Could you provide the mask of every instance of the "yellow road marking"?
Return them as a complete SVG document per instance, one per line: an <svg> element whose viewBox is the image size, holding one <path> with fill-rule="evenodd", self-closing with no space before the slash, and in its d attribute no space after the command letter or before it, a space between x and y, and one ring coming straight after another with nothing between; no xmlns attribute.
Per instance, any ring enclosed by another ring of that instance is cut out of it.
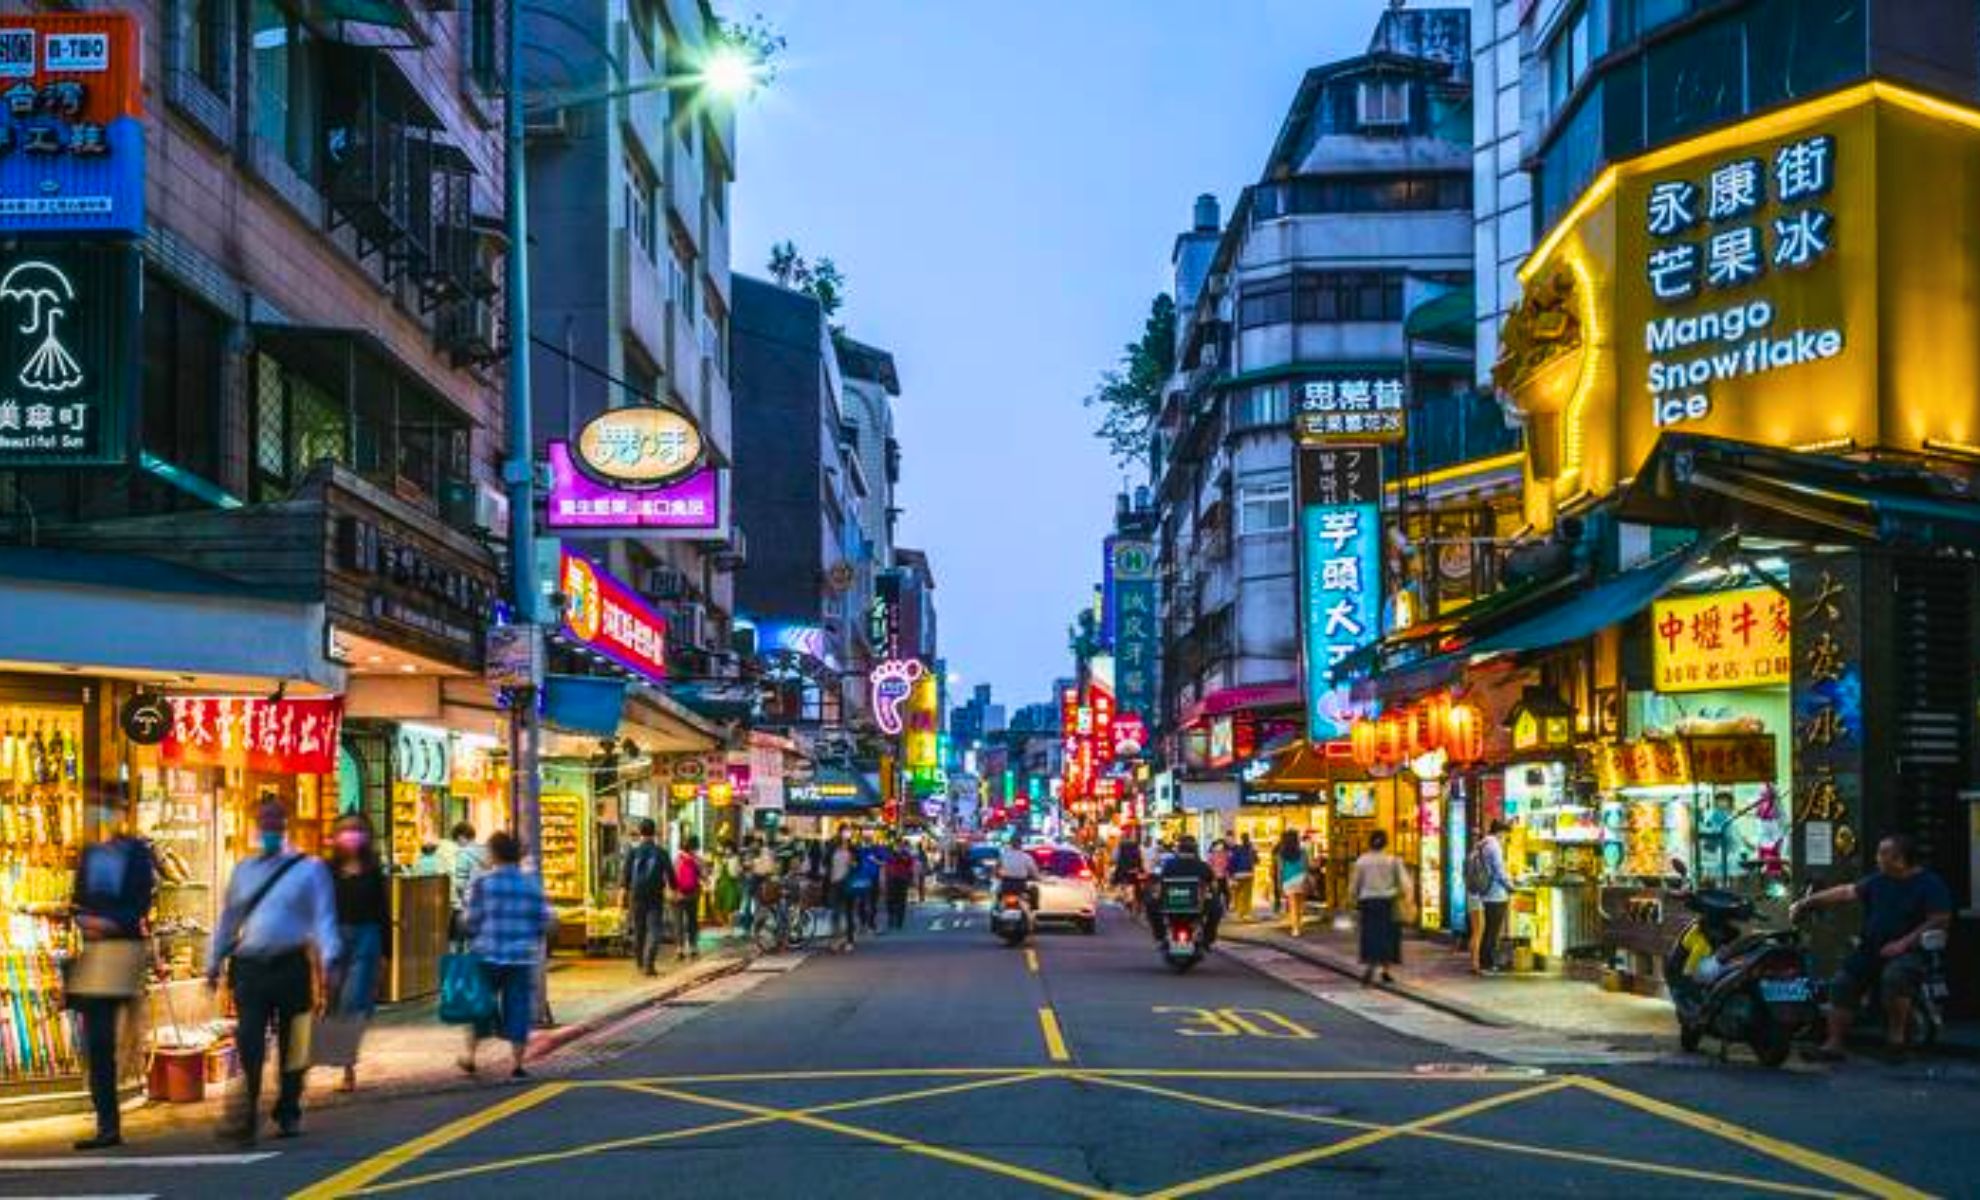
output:
<svg viewBox="0 0 1980 1200"><path fill-rule="evenodd" d="M1534 1071L1525 1068L1469 1074L1429 1074L1400 1070L1224 1070L1181 1068L1035 1068L1010 1067L893 1068L727 1073L682 1076L633 1077L569 1081L571 1088L615 1088L632 1082L682 1086L708 1084L853 1080L881 1078L949 1078L1005 1075L1029 1069L1043 1076L1076 1074L1085 1077L1311 1082L1326 1081L1383 1081L1431 1084L1478 1084L1533 1081Z"/></svg>
<svg viewBox="0 0 1980 1200"><path fill-rule="evenodd" d="M1570 1079L1551 1079L1539 1085L1487 1097L1404 1124L1369 1130L1329 1145L1278 1157L1247 1167L1220 1173L1152 1193L1149 1200L1166 1200L1199 1194L1314 1162L1347 1154L1418 1130L1432 1128L1499 1107L1544 1095L1572 1086Z"/></svg>
<svg viewBox="0 0 1980 1200"><path fill-rule="evenodd" d="M1435 1129L1413 1129L1408 1137L1501 1152L1635 1171L1789 1195L1827 1197L1839 1195L1833 1191L1687 1167L1498 1140ZM1365 1131L1377 1131L1389 1128L1376 1122L1288 1111L1199 1095L1124 1079L1090 1078L1087 1072L1076 1072L1070 1077L1107 1087L1136 1091L1212 1108L1287 1121Z"/></svg>
<svg viewBox="0 0 1980 1200"><path fill-rule="evenodd" d="M657 1145L783 1121L784 1116L767 1113L670 1131L615 1139L557 1151L549 1151L481 1163L378 1184L351 1194L382 1194L489 1173L502 1172L632 1148ZM1026 1082L1040 1076L1036 1072L1025 1072L902 1093L838 1102L797 1110L807 1116L858 1110ZM621 1083L619 1089L655 1095L655 1090L645 1085Z"/></svg>
<svg viewBox="0 0 1980 1200"><path fill-rule="evenodd" d="M461 1139L547 1101L566 1091L569 1085L560 1081L540 1085L452 1122L359 1163L293 1194L291 1200L317 1200L350 1194L427 1153Z"/></svg>
<svg viewBox="0 0 1980 1200"><path fill-rule="evenodd" d="M1054 1010L1049 1005L1038 1008L1038 1016L1048 1055L1055 1062L1069 1062L1071 1058Z"/></svg>
<svg viewBox="0 0 1980 1200"><path fill-rule="evenodd" d="M1035 949L1026 946L1024 953L1025 961L1028 972L1034 974L1039 973L1039 961Z"/></svg>
<svg viewBox="0 0 1980 1200"><path fill-rule="evenodd" d="M1579 1088L1662 1118L1728 1140L1752 1150L1879 1197L1924 1198L1927 1194L1869 1169L1782 1140L1591 1077L1577 1076L1572 1080Z"/></svg>
<svg viewBox="0 0 1980 1200"><path fill-rule="evenodd" d="M783 1110L643 1084L639 1090L665 1097L751 1115L763 1116L890 1147L905 1152L979 1170L1029 1183L1042 1188L1095 1200L1119 1200L1119 1194L1089 1187L1040 1172L952 1149L825 1119L800 1110Z"/></svg>

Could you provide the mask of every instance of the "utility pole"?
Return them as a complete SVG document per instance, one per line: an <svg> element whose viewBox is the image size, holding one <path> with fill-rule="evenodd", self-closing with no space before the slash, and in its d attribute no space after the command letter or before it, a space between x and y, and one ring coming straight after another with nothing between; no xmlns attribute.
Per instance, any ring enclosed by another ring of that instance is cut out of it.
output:
<svg viewBox="0 0 1980 1200"><path fill-rule="evenodd" d="M534 626L540 601L534 534L535 466L532 423L525 113L521 62L523 50L523 0L508 0L506 16L505 163L505 222L508 244L505 259L505 311L508 345L506 412L509 434L509 456L503 472L509 502L510 598L517 621ZM512 690L512 822L540 874L540 733L537 685Z"/></svg>

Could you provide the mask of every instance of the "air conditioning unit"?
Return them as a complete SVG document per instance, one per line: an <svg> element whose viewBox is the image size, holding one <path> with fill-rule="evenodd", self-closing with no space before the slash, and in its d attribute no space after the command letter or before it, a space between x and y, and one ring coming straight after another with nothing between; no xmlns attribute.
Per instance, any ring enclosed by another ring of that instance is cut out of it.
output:
<svg viewBox="0 0 1980 1200"><path fill-rule="evenodd" d="M681 600L689 594L690 584L687 575L677 568L669 566L654 567L647 572L643 591L651 598L662 601Z"/></svg>
<svg viewBox="0 0 1980 1200"><path fill-rule="evenodd" d="M485 484L478 488L475 501L474 523L478 528L493 533L506 531L510 509L508 497L501 489Z"/></svg>

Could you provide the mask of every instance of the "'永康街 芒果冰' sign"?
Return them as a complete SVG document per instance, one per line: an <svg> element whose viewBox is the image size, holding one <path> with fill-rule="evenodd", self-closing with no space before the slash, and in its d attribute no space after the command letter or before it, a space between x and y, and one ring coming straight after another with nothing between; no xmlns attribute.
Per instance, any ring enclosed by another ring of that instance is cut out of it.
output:
<svg viewBox="0 0 1980 1200"><path fill-rule="evenodd" d="M564 601L561 630L568 638L649 680L657 683L666 677L666 622L623 583L587 559L564 551L561 557L559 579Z"/></svg>
<svg viewBox="0 0 1980 1200"><path fill-rule="evenodd" d="M1685 692L1788 684L1792 670L1791 619L1787 598L1767 587L1664 599L1653 605L1652 620L1654 687L1660 692Z"/></svg>
<svg viewBox="0 0 1980 1200"><path fill-rule="evenodd" d="M685 477L701 465L704 448L701 432L691 419L677 411L649 404L608 410L591 419L577 434L573 446L579 470L601 482L621 488L642 489L663 487Z"/></svg>

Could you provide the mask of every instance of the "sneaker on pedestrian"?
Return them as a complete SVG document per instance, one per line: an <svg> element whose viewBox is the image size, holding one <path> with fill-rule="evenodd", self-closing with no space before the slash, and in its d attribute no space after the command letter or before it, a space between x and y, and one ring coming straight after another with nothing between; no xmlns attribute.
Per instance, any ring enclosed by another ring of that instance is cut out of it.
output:
<svg viewBox="0 0 1980 1200"><path fill-rule="evenodd" d="M123 1141L119 1132L98 1132L90 1137L78 1140L73 1143L73 1150L80 1152L87 1152L111 1148L122 1145Z"/></svg>

